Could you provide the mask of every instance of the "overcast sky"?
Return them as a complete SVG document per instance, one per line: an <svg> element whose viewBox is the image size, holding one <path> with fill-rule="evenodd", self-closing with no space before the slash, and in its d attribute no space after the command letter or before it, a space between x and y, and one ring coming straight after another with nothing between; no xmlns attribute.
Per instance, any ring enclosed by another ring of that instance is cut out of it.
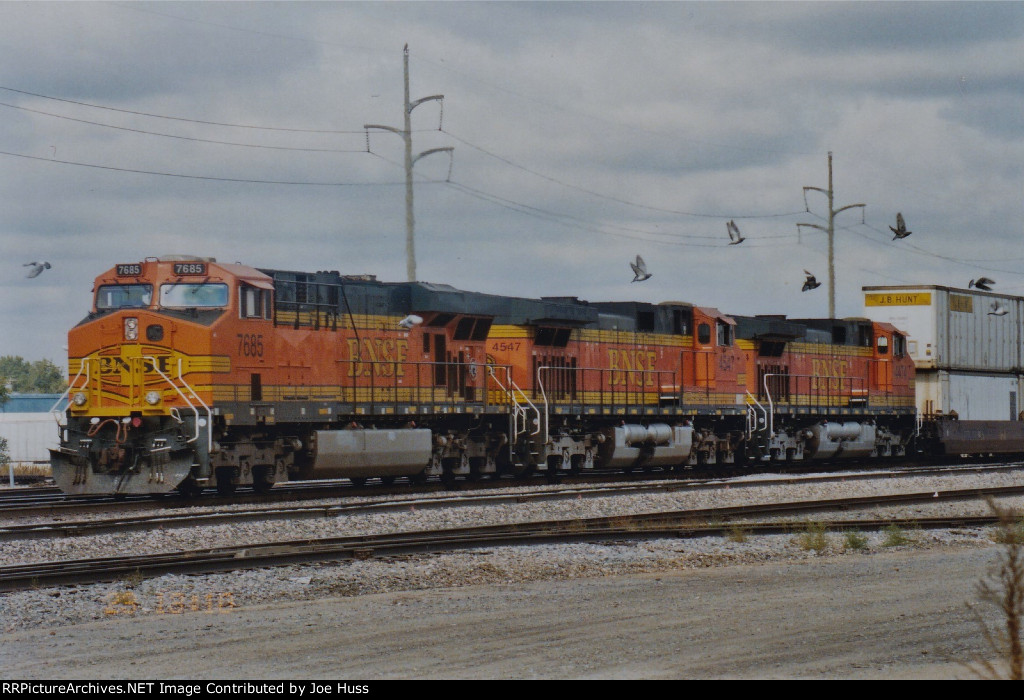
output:
<svg viewBox="0 0 1024 700"><path fill-rule="evenodd" d="M573 295L590 300L688 301L734 313L828 316L826 234L796 223L826 224L827 198L803 187L827 188L827 152L834 154L835 207L864 203L837 216L837 315L861 315L863 285L932 284L963 286L981 274L997 280L995 290L1024 295L1024 3L551 2L73 3L6 2L0 9L0 352L63 363L67 330L87 314L93 277L114 264L171 254L201 255L263 267L369 273L389 281L405 280L405 200L402 138L384 131L364 134L367 122L402 128L403 44L409 44L412 100L443 93L413 110L413 153L451 145L455 152L427 155L414 166L418 279L484 292L525 296ZM640 253L654 277L634 285L628 262ZM912 236L893 242L889 227L901 211ZM27 280L24 262L48 260L53 268ZM734 218L746 241L729 247L725 223ZM826 284L802 294L805 268Z"/></svg>

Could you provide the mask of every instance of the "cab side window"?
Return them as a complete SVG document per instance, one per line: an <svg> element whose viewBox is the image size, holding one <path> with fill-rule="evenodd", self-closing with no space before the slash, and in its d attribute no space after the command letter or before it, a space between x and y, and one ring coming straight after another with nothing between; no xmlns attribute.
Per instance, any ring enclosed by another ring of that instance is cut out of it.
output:
<svg viewBox="0 0 1024 700"><path fill-rule="evenodd" d="M895 357L902 357L906 355L906 344L907 342L905 337L899 334L893 334L893 353Z"/></svg>
<svg viewBox="0 0 1024 700"><path fill-rule="evenodd" d="M719 320L717 323L717 345L723 347L732 345L732 327L728 324Z"/></svg>
<svg viewBox="0 0 1024 700"><path fill-rule="evenodd" d="M239 288L239 317L251 319L255 318L270 319L272 307L270 291L243 284Z"/></svg>

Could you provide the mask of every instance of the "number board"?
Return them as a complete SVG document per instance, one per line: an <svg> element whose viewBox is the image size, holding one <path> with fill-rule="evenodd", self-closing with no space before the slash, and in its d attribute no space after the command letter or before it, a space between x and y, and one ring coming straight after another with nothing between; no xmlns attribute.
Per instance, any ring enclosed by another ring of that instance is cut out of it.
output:
<svg viewBox="0 0 1024 700"><path fill-rule="evenodd" d="M175 263L173 267L174 274L179 276L188 275L207 275L207 264L203 262L190 262L188 263Z"/></svg>
<svg viewBox="0 0 1024 700"><path fill-rule="evenodd" d="M131 264L116 264L116 276L124 276L137 277L142 275L142 265L138 263Z"/></svg>

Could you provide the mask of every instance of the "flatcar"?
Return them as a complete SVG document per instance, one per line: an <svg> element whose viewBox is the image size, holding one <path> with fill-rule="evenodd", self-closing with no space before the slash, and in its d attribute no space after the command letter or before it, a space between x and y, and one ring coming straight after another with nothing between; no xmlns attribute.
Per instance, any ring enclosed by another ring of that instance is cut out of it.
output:
<svg viewBox="0 0 1024 700"><path fill-rule="evenodd" d="M505 475L558 474L605 470L663 469L906 454L918 433L914 367L903 332L887 322L732 315L688 303L588 302L572 297L521 298L464 291L440 284L382 282L368 275L262 269L178 255L115 265L96 277L90 313L68 333L70 390L58 447L50 452L55 481L68 494L194 494L207 487L226 495L242 484L263 492L282 480L317 478L443 480Z"/></svg>

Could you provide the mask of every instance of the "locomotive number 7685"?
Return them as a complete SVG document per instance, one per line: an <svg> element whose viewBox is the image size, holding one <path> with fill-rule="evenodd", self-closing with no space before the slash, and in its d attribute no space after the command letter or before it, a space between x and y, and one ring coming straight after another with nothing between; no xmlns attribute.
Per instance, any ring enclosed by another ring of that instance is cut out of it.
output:
<svg viewBox="0 0 1024 700"><path fill-rule="evenodd" d="M248 357L262 357L264 352L263 339L262 334L240 334L236 334L239 340L239 346L238 350L239 354Z"/></svg>

